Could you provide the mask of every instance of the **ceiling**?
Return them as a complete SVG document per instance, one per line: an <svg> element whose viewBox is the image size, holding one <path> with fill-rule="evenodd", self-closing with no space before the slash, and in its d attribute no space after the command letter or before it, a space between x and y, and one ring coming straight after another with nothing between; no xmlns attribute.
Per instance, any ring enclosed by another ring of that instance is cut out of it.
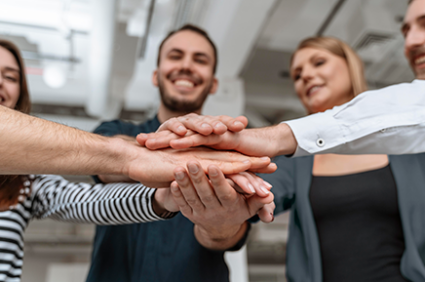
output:
<svg viewBox="0 0 425 282"><path fill-rule="evenodd" d="M155 0L0 0L0 36L14 41L21 49L25 58L30 88L34 103L44 106L38 109L46 109L45 105L81 107L80 111L67 111L102 118L113 118L124 112L153 112L158 104L157 90L151 85L150 77L155 65L158 44L170 30L189 22L205 27L218 46L220 54L219 76L222 80L223 93L238 89L236 80L243 81L242 96L233 100L244 104L245 112L255 121L254 126L262 125L305 114L292 89L292 84L288 77L288 67L291 54L301 40L319 33L340 38L355 48L365 62L367 79L372 88L412 80L413 76L403 56L403 39L398 29L407 5L405 0L261 0ZM63 79L62 84L54 88L46 83L46 74L52 69L60 74L56 81ZM230 96L217 95L215 106L225 108ZM102 116L98 111L108 112L111 116ZM107 22L116 22L112 27L107 28ZM105 41L93 41L93 38L101 38ZM108 14L107 5L114 11ZM97 107L98 112L89 110ZM90 104L100 104L103 100L104 106ZM96 57L98 64L92 63Z"/></svg>

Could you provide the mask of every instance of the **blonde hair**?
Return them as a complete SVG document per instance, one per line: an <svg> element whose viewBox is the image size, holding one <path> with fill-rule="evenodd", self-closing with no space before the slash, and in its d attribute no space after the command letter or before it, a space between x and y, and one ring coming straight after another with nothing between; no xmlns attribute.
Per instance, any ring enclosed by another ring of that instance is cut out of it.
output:
<svg viewBox="0 0 425 282"><path fill-rule="evenodd" d="M348 68L354 96L356 96L361 93L367 90L367 85L366 80L364 76L364 70L363 63L359 57L354 50L341 40L331 37L312 37L301 41L296 50L293 54L290 63L292 67L293 59L298 50L305 48L313 48L324 49L342 58L346 61Z"/></svg>

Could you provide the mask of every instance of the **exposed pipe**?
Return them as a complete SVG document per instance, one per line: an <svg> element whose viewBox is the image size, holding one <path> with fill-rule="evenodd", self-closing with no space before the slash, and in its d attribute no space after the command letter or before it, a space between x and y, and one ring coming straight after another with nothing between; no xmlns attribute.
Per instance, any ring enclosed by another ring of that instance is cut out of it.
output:
<svg viewBox="0 0 425 282"><path fill-rule="evenodd" d="M151 0L150 2L147 20L146 26L145 28L145 32L140 44L140 48L139 50L138 57L139 59L143 59L145 55L147 43L148 38L151 24L155 6L155 0Z"/></svg>
<svg viewBox="0 0 425 282"><path fill-rule="evenodd" d="M324 33L330 24L333 20L336 15L339 11L346 0L338 0L338 1L334 6L330 13L325 20L319 29L316 34L316 36L323 36Z"/></svg>
<svg viewBox="0 0 425 282"><path fill-rule="evenodd" d="M86 105L86 109L89 115L106 118L117 115L111 107L112 94L111 91L111 82L114 45L116 22L117 0L92 0L93 25L90 35L89 77L90 83L89 93Z"/></svg>

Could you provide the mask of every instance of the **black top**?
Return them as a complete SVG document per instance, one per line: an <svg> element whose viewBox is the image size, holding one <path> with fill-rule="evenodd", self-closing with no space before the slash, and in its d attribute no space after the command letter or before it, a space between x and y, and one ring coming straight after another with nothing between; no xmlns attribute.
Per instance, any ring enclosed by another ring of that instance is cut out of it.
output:
<svg viewBox="0 0 425 282"><path fill-rule="evenodd" d="M399 211L396 184L389 165L381 169L355 174L328 177L318 176L313 177L309 196L318 233L321 252L323 275L323 282L363 282L370 281L394 282L409 281L402 277L400 270L401 258L405 248L404 240Z"/></svg>

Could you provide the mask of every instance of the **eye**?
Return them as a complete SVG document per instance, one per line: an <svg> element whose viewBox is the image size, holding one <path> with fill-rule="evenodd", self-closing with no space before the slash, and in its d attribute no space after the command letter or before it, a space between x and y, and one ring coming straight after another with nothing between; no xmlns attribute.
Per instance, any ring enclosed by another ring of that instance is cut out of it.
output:
<svg viewBox="0 0 425 282"><path fill-rule="evenodd" d="M298 73L299 74L295 74L293 77L293 80L296 81L300 79L301 77L302 76Z"/></svg>
<svg viewBox="0 0 425 282"><path fill-rule="evenodd" d="M327 61L323 59L318 59L320 60L315 61L314 65L317 67L322 65Z"/></svg>
<svg viewBox="0 0 425 282"><path fill-rule="evenodd" d="M9 76L5 76L5 79L13 82L17 82L17 79L15 77Z"/></svg>
<svg viewBox="0 0 425 282"><path fill-rule="evenodd" d="M195 58L195 62L199 63L200 64L204 64L202 65L208 64L208 61L204 59L200 58Z"/></svg>

